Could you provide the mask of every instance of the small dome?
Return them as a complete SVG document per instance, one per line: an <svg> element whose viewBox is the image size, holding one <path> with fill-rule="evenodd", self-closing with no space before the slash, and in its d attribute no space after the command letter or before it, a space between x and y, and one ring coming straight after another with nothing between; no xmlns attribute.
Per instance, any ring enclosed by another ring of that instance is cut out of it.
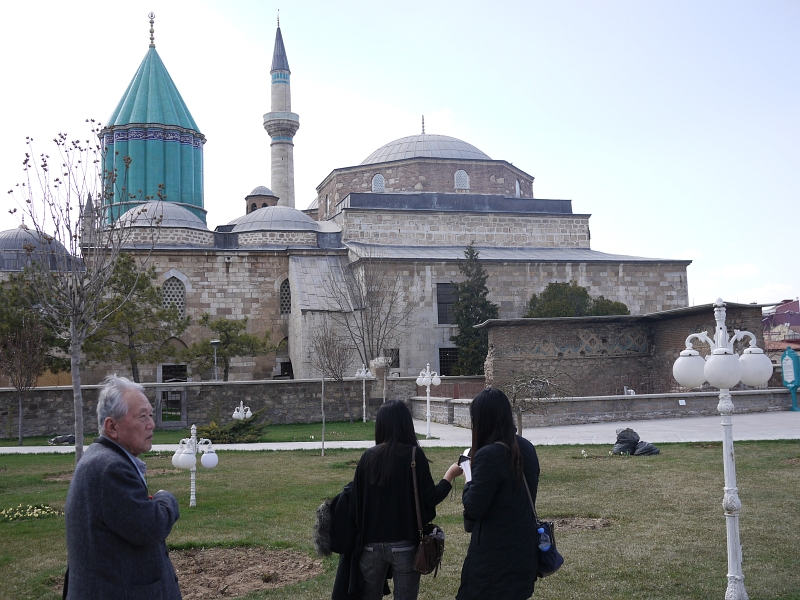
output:
<svg viewBox="0 0 800 600"><path fill-rule="evenodd" d="M318 231L318 224L310 217L297 209L285 206L274 206L260 208L242 217L238 217L228 224L234 224L233 232L264 231Z"/></svg>
<svg viewBox="0 0 800 600"><path fill-rule="evenodd" d="M208 231L207 227L200 218L187 209L173 202L151 201L137 206L129 210L119 219L118 223L125 226L144 227L159 226L163 228L184 228ZM160 223L154 222L160 218Z"/></svg>
<svg viewBox="0 0 800 600"><path fill-rule="evenodd" d="M421 134L398 139L386 144L375 151L364 160L361 165L375 164L405 159L421 157L478 160L491 160L489 156L470 144L458 139L449 136Z"/></svg>
<svg viewBox="0 0 800 600"><path fill-rule="evenodd" d="M264 186L257 186L253 191L249 193L247 197L254 196L276 196L268 187Z"/></svg>
<svg viewBox="0 0 800 600"><path fill-rule="evenodd" d="M0 270L9 271L22 271L29 262L30 256L28 250L31 249L34 256L41 250L50 255L56 254L69 255L67 250L58 240L42 243L40 236L36 232L22 225L16 228L0 232ZM55 268L54 261L50 258L50 269Z"/></svg>

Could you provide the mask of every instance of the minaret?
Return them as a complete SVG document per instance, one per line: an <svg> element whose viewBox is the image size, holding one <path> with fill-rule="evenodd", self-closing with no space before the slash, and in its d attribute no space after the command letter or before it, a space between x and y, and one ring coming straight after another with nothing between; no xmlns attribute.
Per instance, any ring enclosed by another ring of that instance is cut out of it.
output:
<svg viewBox="0 0 800 600"><path fill-rule="evenodd" d="M275 195L279 198L278 205L283 206L295 207L293 155L293 138L299 127L299 116L291 111L290 71L282 37L278 17L278 23L271 70L271 112L264 115L264 127L271 138L271 187Z"/></svg>

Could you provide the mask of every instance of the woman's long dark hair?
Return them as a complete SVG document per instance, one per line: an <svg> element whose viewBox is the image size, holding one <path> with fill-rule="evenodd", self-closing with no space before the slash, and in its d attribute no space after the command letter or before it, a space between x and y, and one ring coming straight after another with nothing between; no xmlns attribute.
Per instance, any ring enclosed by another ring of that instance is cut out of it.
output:
<svg viewBox="0 0 800 600"><path fill-rule="evenodd" d="M472 446L470 452L470 457L474 457L481 448L498 441L503 443L510 449L509 460L509 467L512 474L518 483L522 483L523 465L522 456L516 438L516 432L509 400L501 390L494 388L486 388L475 397L470 406L470 413L472 425Z"/></svg>
<svg viewBox="0 0 800 600"><path fill-rule="evenodd" d="M375 433L376 448L366 466L370 484L385 485L390 482L393 474L394 459L396 448L398 444L418 445L412 417L410 412L404 402L397 400L390 400L381 406L376 416Z"/></svg>

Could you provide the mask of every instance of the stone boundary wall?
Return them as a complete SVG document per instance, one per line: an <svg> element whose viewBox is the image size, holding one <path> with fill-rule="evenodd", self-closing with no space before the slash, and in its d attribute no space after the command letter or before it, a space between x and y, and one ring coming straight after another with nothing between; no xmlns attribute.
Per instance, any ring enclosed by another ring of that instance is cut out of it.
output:
<svg viewBox="0 0 800 600"><path fill-rule="evenodd" d="M127 245L140 244L148 245L154 243L160 245L178 245L182 246L189 245L214 247L214 237L213 232L203 231L186 228L176 228L164 227L155 229L145 228L138 228L131 232L130 236L126 241Z"/></svg>
<svg viewBox="0 0 800 600"><path fill-rule="evenodd" d="M523 414L523 427L539 427L619 421L630 421L719 415L718 406L718 392L705 392L569 398L548 400L540 403L532 411ZM774 389L738 391L731 392L736 413L756 413L788 410L791 406L791 396L787 389ZM464 427L470 427L469 407L471 400L439 397L431 397L431 417L434 422L452 424ZM410 399L414 419L426 419L426 396L415 396ZM684 400L686 405L680 405L680 400Z"/></svg>
<svg viewBox="0 0 800 600"><path fill-rule="evenodd" d="M275 424L320 422L321 418L320 406L321 384L319 380L266 381L241 382L203 382L180 384L143 384L148 397L153 402L159 390L177 389L186 391L186 425L205 425L214 420L221 424L230 423L234 407L242 402L254 412L266 407L266 418ZM542 402L535 412L525 414L523 421L525 427L717 415L718 392L700 392L554 399ZM68 434L73 432L73 399L71 386L36 388L26 395L23 414L23 436ZM483 386L479 377L444 379L441 389L451 393L457 389L467 398L431 397L432 421L470 427L469 407L472 398ZM792 397L786 389L731 391L737 413L789 410ZM398 399L408 402L415 418L424 420L426 416L425 388L417 388L414 378L387 378L387 400ZM17 398L15 389L0 388L0 438L15 438L17 434ZM326 421L339 421L348 419L340 383L326 381L325 392ZM83 386L85 435L96 434L96 401L100 386ZM362 382L354 378L345 380L345 394L349 400L354 419L362 419ZM382 381L371 380L366 385L368 419L373 419L382 402ZM681 398L687 402L683 407L678 403Z"/></svg>

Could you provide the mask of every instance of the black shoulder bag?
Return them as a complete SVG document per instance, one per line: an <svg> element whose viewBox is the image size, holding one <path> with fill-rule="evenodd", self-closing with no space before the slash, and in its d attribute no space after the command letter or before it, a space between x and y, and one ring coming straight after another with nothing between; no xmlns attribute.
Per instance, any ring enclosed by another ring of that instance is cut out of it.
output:
<svg viewBox="0 0 800 600"><path fill-rule="evenodd" d="M531 506L537 531L536 536L536 543L538 549L539 541L539 535L538 530L543 529L550 539L550 547L547 551L538 550L538 560L536 578L542 578L553 574L564 564L564 559L557 549L556 544L554 523L546 521L539 521L527 481L523 472L523 480L525 487Z"/></svg>
<svg viewBox="0 0 800 600"><path fill-rule="evenodd" d="M414 570L422 574L429 574L433 572L435 578L443 556L445 539L445 534L441 528L432 523L423 526L421 514L416 469L416 445L412 449L412 459L411 463L417 521L420 538L420 542L415 555Z"/></svg>

